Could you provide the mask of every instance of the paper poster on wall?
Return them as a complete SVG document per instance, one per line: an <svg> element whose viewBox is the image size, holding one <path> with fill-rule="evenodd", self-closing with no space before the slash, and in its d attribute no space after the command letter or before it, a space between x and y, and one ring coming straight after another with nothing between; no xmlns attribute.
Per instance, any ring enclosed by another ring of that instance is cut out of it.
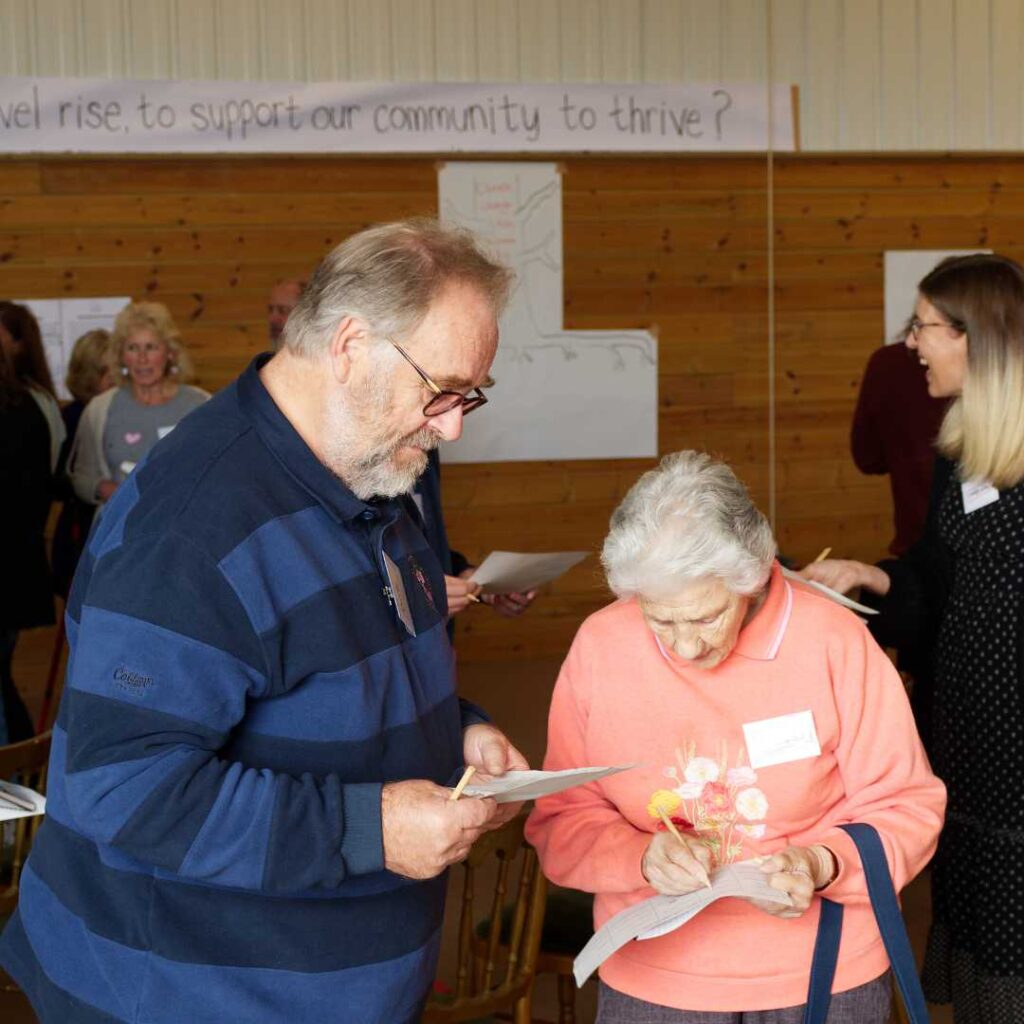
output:
<svg viewBox="0 0 1024 1024"><path fill-rule="evenodd" d="M76 340L89 331L96 329L111 330L116 316L131 300L126 297L97 297L72 299L21 299L15 301L28 307L38 319L47 361L58 398L64 400L72 398L65 385L68 361Z"/></svg>
<svg viewBox="0 0 1024 1024"><path fill-rule="evenodd" d="M888 250L884 254L885 306L885 343L890 344L901 340L901 333L907 320L913 313L917 295L917 285L937 264L947 257L991 252L991 249L962 249L958 250Z"/></svg>
<svg viewBox="0 0 1024 1024"><path fill-rule="evenodd" d="M488 396L489 404L467 422L462 439L444 447L445 460L457 462L646 457L657 455L657 343L651 332L640 330L567 330L563 328L562 180L555 163L448 163L439 173L441 219L473 230L517 274L514 288L500 325L501 339L491 373L497 383Z"/></svg>

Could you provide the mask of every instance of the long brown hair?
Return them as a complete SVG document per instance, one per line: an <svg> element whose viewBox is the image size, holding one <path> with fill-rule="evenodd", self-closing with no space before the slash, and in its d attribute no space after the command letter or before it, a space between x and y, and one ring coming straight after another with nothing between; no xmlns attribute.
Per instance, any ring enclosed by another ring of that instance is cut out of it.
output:
<svg viewBox="0 0 1024 1024"><path fill-rule="evenodd" d="M4 346L0 344L0 411L18 405L27 393L26 387L18 378L14 368L13 360Z"/></svg>
<svg viewBox="0 0 1024 1024"><path fill-rule="evenodd" d="M919 283L919 292L956 329L967 334L967 368L961 395L952 403L941 428L938 445L941 452L959 461L963 478L986 479L998 488L1008 488L1024 480L1024 269L1013 260L991 253L946 258Z"/></svg>
<svg viewBox="0 0 1024 1024"><path fill-rule="evenodd" d="M24 383L44 390L55 398L55 393L51 375L45 356L39 325L35 317L27 307L5 300L0 300L0 322L20 347L13 359L16 376Z"/></svg>

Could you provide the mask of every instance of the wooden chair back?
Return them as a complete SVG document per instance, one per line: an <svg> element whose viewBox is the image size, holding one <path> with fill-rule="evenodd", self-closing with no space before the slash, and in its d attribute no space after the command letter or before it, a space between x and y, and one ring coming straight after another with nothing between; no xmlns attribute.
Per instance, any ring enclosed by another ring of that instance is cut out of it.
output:
<svg viewBox="0 0 1024 1024"><path fill-rule="evenodd" d="M46 775L52 733L47 732L39 736L21 742L0 747L0 780L15 782L45 794ZM13 913L17 904L21 871L42 819L41 815L17 818L6 827L13 827L14 841L9 848L0 843L0 919Z"/></svg>
<svg viewBox="0 0 1024 1024"><path fill-rule="evenodd" d="M459 917L457 974L454 998L447 1002L436 1000L428 1003L422 1019L423 1024L457 1024L505 1011L516 1024L530 1024L532 992L545 910L546 882L538 865L537 854L524 839L525 814L480 838L461 867L463 885ZM492 859L497 863L493 890L477 904L478 880ZM503 918L511 912L507 943L501 943ZM478 921L487 919L486 934L476 937Z"/></svg>

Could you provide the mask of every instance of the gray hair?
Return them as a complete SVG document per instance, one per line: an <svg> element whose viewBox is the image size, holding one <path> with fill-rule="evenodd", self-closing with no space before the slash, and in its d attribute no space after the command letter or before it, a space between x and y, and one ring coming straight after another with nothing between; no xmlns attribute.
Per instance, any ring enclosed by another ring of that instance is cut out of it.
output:
<svg viewBox="0 0 1024 1024"><path fill-rule="evenodd" d="M768 521L751 500L747 490L728 466L703 452L683 451L664 456L658 468L643 474L613 513L601 557L610 588L619 597L668 593L703 577L719 578L732 592L747 595L757 592L768 579L777 547Z"/></svg>
<svg viewBox="0 0 1024 1024"><path fill-rule="evenodd" d="M443 287L453 279L476 286L491 301L498 316L507 300L512 276L508 268L486 255L473 235L462 229L444 226L431 219L415 219L372 227L351 237L331 251L318 266L284 328L283 341L290 351L308 357L324 353L339 322L348 315L364 319L377 337L400 337L416 328Z"/></svg>

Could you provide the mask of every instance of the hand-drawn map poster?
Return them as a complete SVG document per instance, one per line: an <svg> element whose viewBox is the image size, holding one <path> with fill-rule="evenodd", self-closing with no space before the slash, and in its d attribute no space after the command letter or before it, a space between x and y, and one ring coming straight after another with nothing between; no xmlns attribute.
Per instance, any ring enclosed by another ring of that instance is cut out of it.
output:
<svg viewBox="0 0 1024 1024"><path fill-rule="evenodd" d="M445 461L458 462L647 457L657 455L657 342L650 332L639 330L565 330L563 324L562 179L554 163L466 163L448 163L439 173L440 219L472 229L516 274L515 286L500 325L501 339L491 374L496 379L487 407L469 421L460 441L444 447Z"/></svg>

